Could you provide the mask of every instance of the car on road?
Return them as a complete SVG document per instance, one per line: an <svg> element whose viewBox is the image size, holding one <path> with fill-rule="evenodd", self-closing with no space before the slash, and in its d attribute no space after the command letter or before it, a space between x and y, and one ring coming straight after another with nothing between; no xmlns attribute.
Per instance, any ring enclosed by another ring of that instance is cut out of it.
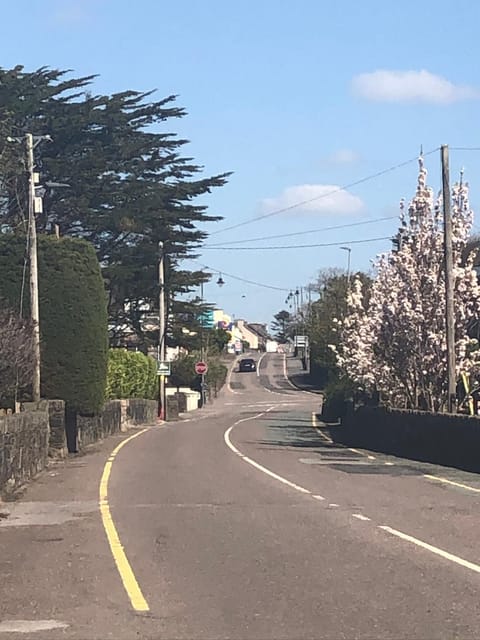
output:
<svg viewBox="0 0 480 640"><path fill-rule="evenodd" d="M254 359L252 358L244 358L246 359L241 359L239 363L239 372L255 372L256 370L256 363Z"/></svg>

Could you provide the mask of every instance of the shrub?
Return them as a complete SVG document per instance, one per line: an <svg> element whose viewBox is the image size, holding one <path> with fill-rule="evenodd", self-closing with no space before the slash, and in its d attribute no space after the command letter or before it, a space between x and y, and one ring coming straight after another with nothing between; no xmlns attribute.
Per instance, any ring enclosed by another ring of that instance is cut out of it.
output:
<svg viewBox="0 0 480 640"><path fill-rule="evenodd" d="M13 407L16 391L20 393L31 386L33 370L33 329L31 321L21 318L18 313L6 308L4 303L0 302L0 407L9 406Z"/></svg>
<svg viewBox="0 0 480 640"><path fill-rule="evenodd" d="M184 386L200 391L201 387L201 377L195 373L195 363L200 359L199 356L190 354L171 363L172 369L172 374L168 382L170 386L175 386L179 387ZM228 370L218 357L208 357L208 371L205 377L206 382L210 390L214 392L215 396L225 382Z"/></svg>
<svg viewBox="0 0 480 640"><path fill-rule="evenodd" d="M42 396L48 398L59 398L65 400L69 409L85 413L97 412L104 404L107 361L107 318L106 297L99 264L93 246L84 240L49 236L38 236L39 294L40 328L41 334ZM6 299L12 308L19 309L20 301L25 250L25 237L5 235L0 237L0 298ZM25 292L24 316L28 315L29 303L28 277Z"/></svg>
<svg viewBox="0 0 480 640"><path fill-rule="evenodd" d="M106 394L108 399L125 398L135 398L156 399L158 396L158 379L156 369L156 361L152 358L140 352L134 352L123 349L110 349L108 357L108 369Z"/></svg>
<svg viewBox="0 0 480 640"><path fill-rule="evenodd" d="M326 386L324 393L324 400L322 408L322 417L325 421L329 421L333 422L345 417L347 406L347 400L353 396L354 387L350 380L345 377L333 381Z"/></svg>
<svg viewBox="0 0 480 640"><path fill-rule="evenodd" d="M226 380L228 369L219 359L214 358L209 360L209 367L208 371L206 375L206 381L211 391L213 391L216 398L218 392L224 384Z"/></svg>

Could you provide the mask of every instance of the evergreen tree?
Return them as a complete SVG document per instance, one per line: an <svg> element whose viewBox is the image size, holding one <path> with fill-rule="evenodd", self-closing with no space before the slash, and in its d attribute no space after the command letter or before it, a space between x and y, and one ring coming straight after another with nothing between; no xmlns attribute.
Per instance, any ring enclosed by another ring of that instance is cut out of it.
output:
<svg viewBox="0 0 480 640"><path fill-rule="evenodd" d="M66 71L43 68L29 73L18 67L11 70L0 69L0 118L3 136L0 146L0 223L4 230L12 232L25 227L26 211L26 188L24 150L22 144L8 145L5 137L22 137L27 131L37 135L50 135L53 142L40 144L34 153L43 184L64 184L66 188L48 187L44 199L44 213L38 217L38 232L48 232L57 224L61 234L87 239L95 246L108 291L110 325L118 331L133 331L144 345L150 340L142 319L156 307L158 295L157 272L159 241L163 242L166 259L166 279L171 311L175 311L177 297L193 290L205 277L205 273L182 271L179 266L183 259L193 257L207 235L203 224L220 220L221 216L208 214L206 205L197 203L196 199L225 184L228 174L199 178L202 168L181 153L187 141L164 129L166 123L186 115L185 110L175 104L175 95L153 102L150 94L131 90L109 95L94 95L90 92L94 76L66 80Z"/></svg>

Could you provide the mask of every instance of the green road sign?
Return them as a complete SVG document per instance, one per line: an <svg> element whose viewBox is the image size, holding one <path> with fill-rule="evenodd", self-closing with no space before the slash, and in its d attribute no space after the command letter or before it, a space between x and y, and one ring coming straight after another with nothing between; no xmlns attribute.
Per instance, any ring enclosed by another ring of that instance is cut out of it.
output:
<svg viewBox="0 0 480 640"><path fill-rule="evenodd" d="M157 361L157 375L170 376L171 374L171 363L168 361Z"/></svg>

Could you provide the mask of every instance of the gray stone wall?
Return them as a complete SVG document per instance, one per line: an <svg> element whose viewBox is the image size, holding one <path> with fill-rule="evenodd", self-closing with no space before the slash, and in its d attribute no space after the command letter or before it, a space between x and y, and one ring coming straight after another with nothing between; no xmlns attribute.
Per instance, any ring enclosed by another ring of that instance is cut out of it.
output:
<svg viewBox="0 0 480 640"><path fill-rule="evenodd" d="M48 406L50 430L49 454L54 457L65 457L67 453L67 449L65 425L65 402L62 400L48 400Z"/></svg>
<svg viewBox="0 0 480 640"><path fill-rule="evenodd" d="M100 415L90 416L66 415L64 402L60 400L43 400L38 403L23 403L21 412L13 415L0 415L0 495L7 495L32 478L47 466L49 456L54 457L65 456L67 452L67 431L69 431L68 448L69 452L75 452L114 433L125 431L129 428L138 424L156 424L158 403L151 400L133 399L135 400L116 400L108 402Z"/></svg>
<svg viewBox="0 0 480 640"><path fill-rule="evenodd" d="M12 492L47 466L48 458L50 429L49 424L48 406L46 404L13 415L0 417L0 492L4 495Z"/></svg>
<svg viewBox="0 0 480 640"><path fill-rule="evenodd" d="M157 402L152 400L136 399L131 399L127 400L114 400L107 402L101 414L92 416L76 415L77 451L88 445L98 441L114 433L124 431L133 426L141 424L154 424L157 419Z"/></svg>

